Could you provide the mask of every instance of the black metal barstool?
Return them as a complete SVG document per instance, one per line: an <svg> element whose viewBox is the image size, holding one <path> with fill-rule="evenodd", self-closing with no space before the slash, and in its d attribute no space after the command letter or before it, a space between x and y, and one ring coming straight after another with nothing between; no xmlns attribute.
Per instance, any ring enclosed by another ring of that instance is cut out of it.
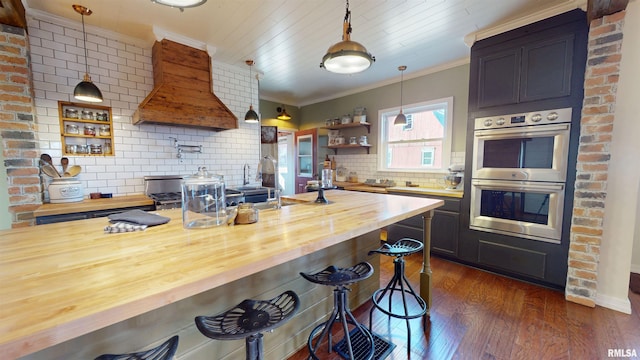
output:
<svg viewBox="0 0 640 360"><path fill-rule="evenodd" d="M284 324L298 311L300 302L296 293L292 291L287 291L272 299L268 300L256 300L246 299L234 307L220 314L213 316L196 316L195 321L197 327L202 334L212 339L223 340L230 340L245 339L247 360L263 360L263 332L272 330Z"/></svg>
<svg viewBox="0 0 640 360"><path fill-rule="evenodd" d="M334 286L334 305L329 320L315 327L309 335L308 344L310 355L313 359L318 360L316 353L321 343L328 337L328 352L332 352L332 336L331 331L333 326L336 322L341 323L344 331L344 343L346 343L346 349L343 353L351 359L368 360L373 358L375 350L374 338L369 330L364 326L358 323L349 309L347 291L351 290L346 286L348 285L363 280L371 276L374 271L372 266L365 261L348 268L341 268L330 266L323 270L314 274L300 273L302 277L311 282L322 285ZM358 347L354 346L352 336L356 337L357 332L364 341L358 341ZM315 344L313 344L314 336L322 330ZM348 323L353 326L353 335L349 330Z"/></svg>
<svg viewBox="0 0 640 360"><path fill-rule="evenodd" d="M177 335L172 337L160 345L152 349L140 352L125 354L104 354L99 356L95 360L169 360L174 356L178 346L179 338Z"/></svg>
<svg viewBox="0 0 640 360"><path fill-rule="evenodd" d="M370 311L369 322L369 329L372 329L372 319L373 311L377 309L389 316L406 320L408 335L408 344L407 348L410 353L411 335L409 320L422 317L426 323L427 303L413 289L410 284L405 275L405 265L404 256L412 254L421 251L424 247L422 243L416 240L408 238L403 238L392 244L385 243L378 249L370 251L369 255L376 253L383 255L395 257L394 262L394 274L386 287L375 291L372 297L373 306ZM393 311L392 306L393 293L397 291L401 292L403 312ZM409 312L408 299L416 304L419 311ZM386 298L388 298L388 307L386 310L380 303Z"/></svg>

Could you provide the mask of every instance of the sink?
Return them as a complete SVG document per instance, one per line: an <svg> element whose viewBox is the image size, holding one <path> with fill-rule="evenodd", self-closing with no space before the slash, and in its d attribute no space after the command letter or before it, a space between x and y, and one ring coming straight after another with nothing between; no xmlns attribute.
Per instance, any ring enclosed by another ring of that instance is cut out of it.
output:
<svg viewBox="0 0 640 360"><path fill-rule="evenodd" d="M245 191L254 190L265 189L267 189L260 186L243 186L241 187L233 188L234 190Z"/></svg>
<svg viewBox="0 0 640 360"><path fill-rule="evenodd" d="M250 195L254 195L267 194L269 188L260 186L241 186L243 187L231 188L234 190L240 191L244 193L245 196Z"/></svg>

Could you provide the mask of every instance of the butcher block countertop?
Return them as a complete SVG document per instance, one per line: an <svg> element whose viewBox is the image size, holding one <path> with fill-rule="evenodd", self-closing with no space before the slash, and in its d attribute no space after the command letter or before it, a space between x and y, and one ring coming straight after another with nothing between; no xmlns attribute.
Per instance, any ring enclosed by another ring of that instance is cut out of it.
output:
<svg viewBox="0 0 640 360"><path fill-rule="evenodd" d="M387 187L372 186L362 183L358 183L360 184L348 185L343 186L345 190L378 193L404 193L430 196L438 196L458 198L462 198L464 192L460 191L443 189L426 187L399 187L401 186Z"/></svg>
<svg viewBox="0 0 640 360"><path fill-rule="evenodd" d="M170 223L131 233L105 234L102 229L109 222L105 217L0 231L0 281L2 288L0 295L0 353L4 359L12 359L37 351L194 295L301 257L444 205L442 200L336 190L324 191L329 204L314 204L317 193L296 194L289 199L304 203L260 211L258 223L246 225L223 226L205 229L183 229L180 209L158 211L161 215L170 217Z"/></svg>
<svg viewBox="0 0 640 360"><path fill-rule="evenodd" d="M85 199L81 202L63 203L50 203L44 204L34 211L34 216L36 217L74 213L101 210L151 205L155 202L147 196L142 194L138 195L120 196L111 198Z"/></svg>

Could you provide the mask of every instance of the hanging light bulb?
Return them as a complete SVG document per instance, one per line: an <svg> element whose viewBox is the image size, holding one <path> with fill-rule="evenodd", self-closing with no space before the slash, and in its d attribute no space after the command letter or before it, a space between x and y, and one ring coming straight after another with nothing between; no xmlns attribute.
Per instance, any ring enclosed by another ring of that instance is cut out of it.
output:
<svg viewBox="0 0 640 360"><path fill-rule="evenodd" d="M83 81L77 84L74 90L74 97L78 100L89 102L102 102L103 98L102 94L98 87L92 82L88 72L88 59L86 43L86 36L84 20L84 16L93 14L91 10L81 5L71 5L75 11L82 15L83 39L86 70Z"/></svg>
<svg viewBox="0 0 640 360"><path fill-rule="evenodd" d="M278 113L277 119L280 120L290 120L291 118L291 117L286 111L283 104L282 108L280 107L279 107L276 109Z"/></svg>
<svg viewBox="0 0 640 360"><path fill-rule="evenodd" d="M250 123L258 123L259 119L258 115L254 110L252 105L250 105L250 107L248 111L245 116L245 122ZM246 60L245 63L249 66L250 70L250 90L251 88L250 97L252 98L253 94L252 89L252 72L251 70L254 63L254 61L252 60Z"/></svg>
<svg viewBox="0 0 640 360"><path fill-rule="evenodd" d="M351 24L351 13L349 9L349 2L347 0L346 5L346 12L343 24L343 30L342 41L332 45L322 59L320 67L332 72L342 74L352 74L362 72L371 66L375 59L362 44L350 40L350 35L352 31Z"/></svg>
<svg viewBox="0 0 640 360"><path fill-rule="evenodd" d="M400 104L401 104L399 113L396 117L394 121L394 125L406 125L407 121L406 117L403 113L402 107L403 105L403 73L406 69L407 67L403 65L398 67L398 70L401 71L401 93Z"/></svg>

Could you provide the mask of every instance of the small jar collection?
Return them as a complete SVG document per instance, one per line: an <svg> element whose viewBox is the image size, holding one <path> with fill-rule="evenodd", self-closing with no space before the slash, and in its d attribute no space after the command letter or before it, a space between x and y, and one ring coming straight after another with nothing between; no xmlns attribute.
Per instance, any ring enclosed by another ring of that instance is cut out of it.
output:
<svg viewBox="0 0 640 360"><path fill-rule="evenodd" d="M111 107L89 104L58 101L59 109L61 132L62 146L64 155L76 155L97 156L114 155L113 148L113 125L111 117Z"/></svg>

